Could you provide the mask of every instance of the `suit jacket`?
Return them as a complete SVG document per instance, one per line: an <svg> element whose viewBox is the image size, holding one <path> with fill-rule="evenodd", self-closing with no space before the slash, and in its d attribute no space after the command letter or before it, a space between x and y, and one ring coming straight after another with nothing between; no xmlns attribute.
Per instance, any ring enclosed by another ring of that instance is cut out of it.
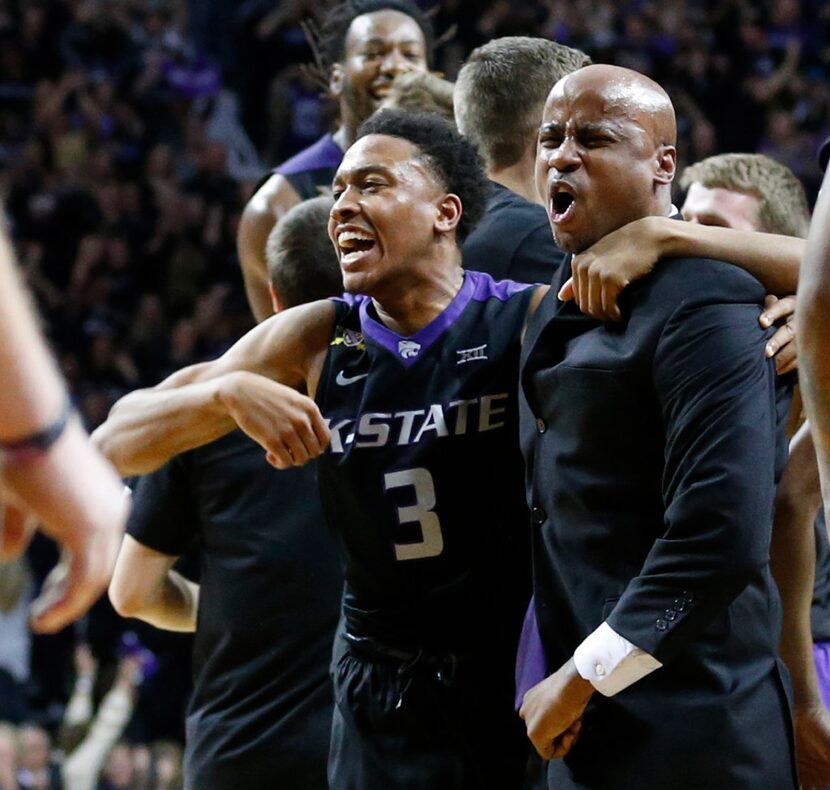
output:
<svg viewBox="0 0 830 790"><path fill-rule="evenodd" d="M568 659L580 642L604 620L617 632L665 665L610 699L595 694L586 712L580 740L564 762L551 763L550 787L711 789L795 787L787 688L776 655L780 623L779 603L768 565L777 436L774 368L762 352L767 335L757 323L764 296L763 286L741 270L714 260L679 259L662 262L651 275L628 288L622 302L625 318L620 324L603 324L581 315L573 304L557 301L555 284L530 323L522 358L522 438L534 532L534 588L541 639L554 668Z"/></svg>

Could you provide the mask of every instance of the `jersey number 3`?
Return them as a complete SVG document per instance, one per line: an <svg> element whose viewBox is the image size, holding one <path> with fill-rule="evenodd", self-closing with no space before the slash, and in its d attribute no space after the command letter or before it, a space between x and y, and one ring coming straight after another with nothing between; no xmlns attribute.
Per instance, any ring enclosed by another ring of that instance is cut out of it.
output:
<svg viewBox="0 0 830 790"><path fill-rule="evenodd" d="M385 492L395 488L410 487L414 490L414 505L397 507L397 517L400 525L415 523L419 524L421 532L421 540L413 543L395 543L396 558L401 561L439 556L443 550L443 538L439 518L432 509L436 503L435 489L432 476L426 468L413 468L384 474Z"/></svg>

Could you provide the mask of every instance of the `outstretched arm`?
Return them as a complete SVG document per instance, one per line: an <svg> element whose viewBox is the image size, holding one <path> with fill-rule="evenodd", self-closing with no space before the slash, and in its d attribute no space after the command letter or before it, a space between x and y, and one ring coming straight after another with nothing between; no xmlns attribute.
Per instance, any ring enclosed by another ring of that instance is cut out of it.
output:
<svg viewBox="0 0 830 790"><path fill-rule="evenodd" d="M619 295L626 286L649 273L660 259L671 257L709 257L730 262L746 270L762 283L768 292L778 296L794 294L798 282L800 261L805 248L805 240L794 237L708 226L664 217L646 217L632 222L609 234L572 259L572 277L560 290L560 298L576 300L581 311L601 320L617 320L621 317L617 302Z"/></svg>
<svg viewBox="0 0 830 790"><path fill-rule="evenodd" d="M252 330L219 359L179 371L154 388L133 392L116 403L107 421L95 433L93 439L124 476L150 472L178 453L202 445L240 427L267 450L269 461L279 468L300 465L324 451L329 433L314 401L299 391L313 393L328 343L335 309L329 302L318 302L287 310Z"/></svg>

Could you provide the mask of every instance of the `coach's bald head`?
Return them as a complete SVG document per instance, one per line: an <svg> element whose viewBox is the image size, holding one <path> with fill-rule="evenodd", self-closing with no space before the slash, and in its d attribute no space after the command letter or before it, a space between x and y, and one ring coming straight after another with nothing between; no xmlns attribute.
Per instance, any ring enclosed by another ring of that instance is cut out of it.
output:
<svg viewBox="0 0 830 790"><path fill-rule="evenodd" d="M676 125L674 111L668 95L657 83L642 74L615 66L591 65L566 76L553 87L546 101L541 128L536 168L537 187L546 204L557 245L570 252L579 252L622 225L644 216L668 214L671 205L670 188L676 166Z"/></svg>

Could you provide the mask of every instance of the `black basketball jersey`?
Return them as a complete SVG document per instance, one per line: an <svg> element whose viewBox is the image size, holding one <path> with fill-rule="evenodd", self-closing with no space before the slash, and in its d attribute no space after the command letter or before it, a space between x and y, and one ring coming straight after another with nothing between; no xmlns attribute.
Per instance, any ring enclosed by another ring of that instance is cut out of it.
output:
<svg viewBox="0 0 830 790"><path fill-rule="evenodd" d="M467 272L460 291L444 312L418 333L404 338L379 322L370 299L360 296L337 301L335 329L316 398L331 433L331 444L317 467L324 509L345 550L347 582L344 609L349 632L405 646L460 650L500 635L514 637L530 587L529 534L518 439L517 391L520 338L533 288L507 281L497 283L487 274Z"/></svg>

